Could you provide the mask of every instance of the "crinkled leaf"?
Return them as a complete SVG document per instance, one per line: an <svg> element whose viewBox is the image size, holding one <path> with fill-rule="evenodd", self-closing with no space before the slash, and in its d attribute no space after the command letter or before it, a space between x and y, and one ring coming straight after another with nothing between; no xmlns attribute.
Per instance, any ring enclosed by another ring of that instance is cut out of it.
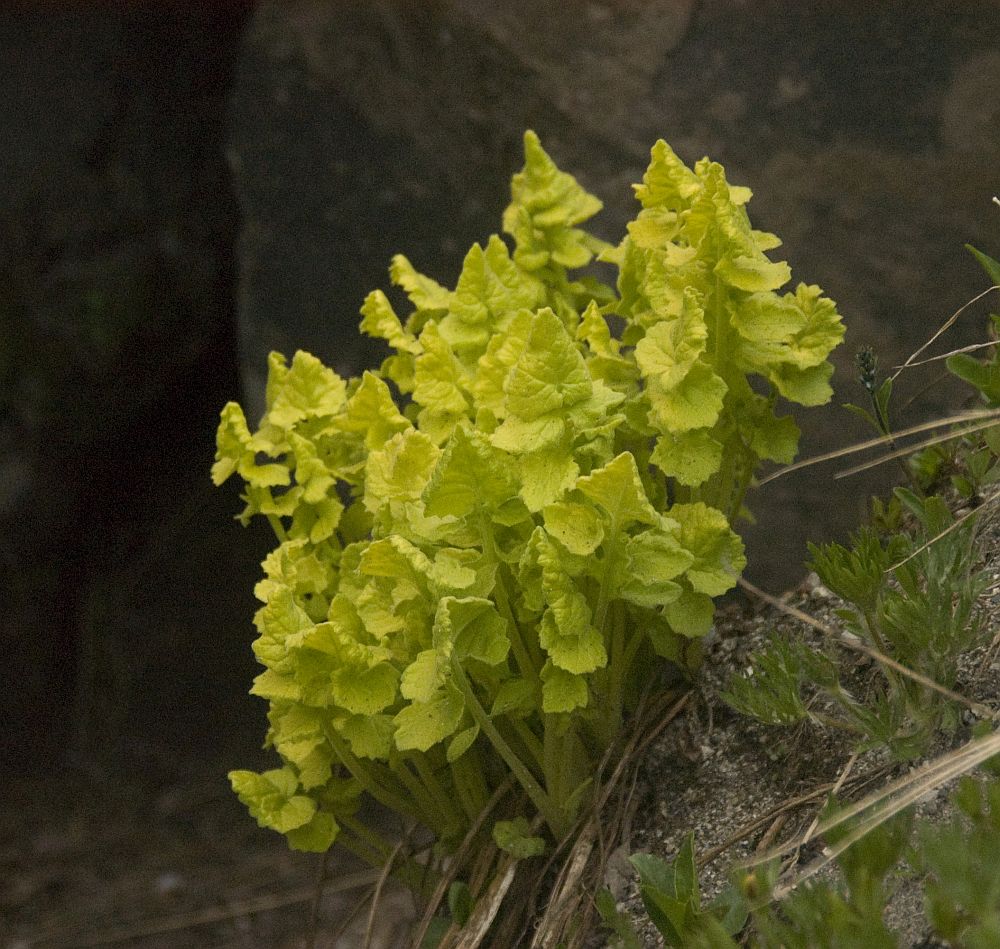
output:
<svg viewBox="0 0 1000 949"><path fill-rule="evenodd" d="M441 336L458 351L473 350L477 356L484 351L495 328L502 328L519 309L535 309L544 299L544 288L540 281L526 273L511 260L505 243L495 235L490 238L485 250L475 243L467 255L446 316L440 323Z"/></svg>
<svg viewBox="0 0 1000 949"><path fill-rule="evenodd" d="M368 295L360 311L363 318L359 327L361 331L374 338L383 339L396 350L416 355L421 352L421 348L415 337L404 329L389 300L381 290L375 290Z"/></svg>
<svg viewBox="0 0 1000 949"><path fill-rule="evenodd" d="M546 531L573 554L586 555L592 554L599 546L604 536L604 529L601 517L592 506L572 502L558 502L545 507L542 512Z"/></svg>
<svg viewBox="0 0 1000 949"><path fill-rule="evenodd" d="M668 476L676 479L678 483L693 486L701 484L718 471L722 464L723 446L707 429L695 429L674 434L668 433L658 436L650 461Z"/></svg>
<svg viewBox="0 0 1000 949"><path fill-rule="evenodd" d="M534 312L527 310L522 310L513 315L505 331L496 333L491 339L484 354L479 360L476 373L470 385L479 406L490 411L498 418L504 416L506 399L505 382L510 371L517 362L528 343L535 320Z"/></svg>
<svg viewBox="0 0 1000 949"><path fill-rule="evenodd" d="M450 345L442 336L437 323L431 322L424 327L419 339L423 352L416 360L413 399L422 409L418 417L422 429L438 443L442 442L460 418L469 416L470 404L463 389L463 370Z"/></svg>
<svg viewBox="0 0 1000 949"><path fill-rule="evenodd" d="M607 665L607 654L601 634L591 625L589 608L584 597L574 589L566 588L553 602L543 616L539 631L539 641L555 666L572 673L585 674Z"/></svg>
<svg viewBox="0 0 1000 949"><path fill-rule="evenodd" d="M510 647L506 624L490 600L473 597L460 598L446 596L439 602L434 625L434 640L436 648L441 649L447 644L459 660L473 659L492 666L500 664L507 656Z"/></svg>
<svg viewBox="0 0 1000 949"><path fill-rule="evenodd" d="M539 641L555 665L575 674L591 672L607 664L607 656L601 633L592 626L590 608L585 597L565 568L556 549L541 529L537 529L533 539L538 563L542 572L542 592L546 607L539 630Z"/></svg>
<svg viewBox="0 0 1000 949"><path fill-rule="evenodd" d="M704 636L711 627L714 614L714 605L710 596L690 591L683 591L679 597L665 607L664 615L673 630L686 637L692 638Z"/></svg>
<svg viewBox="0 0 1000 949"><path fill-rule="evenodd" d="M298 770L300 784L305 790L325 784L331 773L332 754L323 731L324 713L319 710L302 705L283 703L272 708L269 714L270 729L269 736L271 742L285 760L295 765Z"/></svg>
<svg viewBox="0 0 1000 949"><path fill-rule="evenodd" d="M434 693L429 702L414 702L400 711L394 718L396 729L394 741L400 751L414 750L426 751L455 732L461 720L464 707L462 696L457 689L448 684Z"/></svg>
<svg viewBox="0 0 1000 949"><path fill-rule="evenodd" d="M301 699L301 690L292 676L279 674L272 669L267 669L255 678L249 693L271 701L297 701Z"/></svg>
<svg viewBox="0 0 1000 949"><path fill-rule="evenodd" d="M670 509L670 517L678 522L680 526L678 537L680 544L694 556L694 562L685 575L695 591L706 594L710 597L721 595L733 587L746 564L742 540L731 530L725 514L700 502L690 504L677 504Z"/></svg>
<svg viewBox="0 0 1000 949"><path fill-rule="evenodd" d="M535 315L527 342L511 368L504 385L506 396L504 408L505 414L521 420L529 421L561 415L592 395L592 384L582 356L560 320L550 308L543 308ZM494 437L495 443L500 444L503 424ZM508 450L517 450L516 446L501 444Z"/></svg>
<svg viewBox="0 0 1000 949"><path fill-rule="evenodd" d="M800 284L794 294L787 293L781 298L772 293L754 293L743 301L733 314L732 321L741 338L740 357L748 366L767 375L780 389L779 378L788 374L826 368L825 359L844 337L844 327L832 301L822 296L819 287Z"/></svg>
<svg viewBox="0 0 1000 949"><path fill-rule="evenodd" d="M280 586L290 587L297 596L320 593L325 589L329 581L328 565L322 562L313 550L307 548L305 540L292 540L281 544L267 555L262 565L266 577L258 582L254 588L254 595L262 602L267 602L273 592Z"/></svg>
<svg viewBox="0 0 1000 949"><path fill-rule="evenodd" d="M455 594L462 592L474 593L471 589L481 578L479 573L470 563L470 558L478 560L479 556L476 551L445 548L437 552L427 575L439 592Z"/></svg>
<svg viewBox="0 0 1000 949"><path fill-rule="evenodd" d="M679 235L682 224L682 220L678 212L667 207L656 207L643 210L634 221L628 223L627 227L630 240L639 248L669 253L674 257L680 256L685 262L694 258L697 249L687 247L682 250L672 243Z"/></svg>
<svg viewBox="0 0 1000 949"><path fill-rule="evenodd" d="M377 760L388 760L394 728L391 716L380 714L376 715L351 715L338 725L338 730L348 742L352 753L359 758Z"/></svg>
<svg viewBox="0 0 1000 949"><path fill-rule="evenodd" d="M688 289L684 295L684 306L681 314L675 318L665 319L652 325L636 346L635 357L644 378L651 379L664 390L673 390L680 384L692 369L705 349L708 332L703 308L699 304L697 292Z"/></svg>
<svg viewBox="0 0 1000 949"><path fill-rule="evenodd" d="M591 300L581 317L576 332L576 339L586 342L593 353L599 355L611 358L617 358L620 354L620 342L612 337L608 324L596 302Z"/></svg>
<svg viewBox="0 0 1000 949"><path fill-rule="evenodd" d="M633 186L636 196L644 208L661 207L679 210L687 207L690 201L701 189L702 185L697 175L684 164L666 142L661 139L656 142L651 150L651 161L644 175L642 184Z"/></svg>
<svg viewBox="0 0 1000 949"><path fill-rule="evenodd" d="M481 434L460 426L452 434L424 492L425 511L430 515L464 517L480 510L487 512L494 510L517 495L518 486L509 464L501 453Z"/></svg>
<svg viewBox="0 0 1000 949"><path fill-rule="evenodd" d="M694 364L686 375L675 387L668 390L653 381L647 391L651 407L649 421L662 431L681 432L713 426L719 418L728 387L722 378L717 375L710 366L699 361Z"/></svg>
<svg viewBox="0 0 1000 949"><path fill-rule="evenodd" d="M410 422L400 413L385 382L370 372L365 372L358 387L347 401L346 411L335 419L336 427L345 432L362 436L365 446L369 450L379 449L396 434L412 427Z"/></svg>
<svg viewBox="0 0 1000 949"><path fill-rule="evenodd" d="M664 531L653 529L630 538L626 545L628 563L625 582L620 589L620 596L638 605L652 608L672 602L681 595L682 588L675 580L694 563L694 556L688 551L670 534Z"/></svg>
<svg viewBox="0 0 1000 949"><path fill-rule="evenodd" d="M403 254L395 254L392 259L389 272L392 282L404 290L415 307L419 310L443 310L449 307L452 293L432 279L418 272Z"/></svg>
<svg viewBox="0 0 1000 949"><path fill-rule="evenodd" d="M344 508L336 495L324 498L310 507L301 507L296 512L296 518L289 536L299 536L306 533L312 544L318 544L331 537L340 525L340 521Z"/></svg>
<svg viewBox="0 0 1000 949"><path fill-rule="evenodd" d="M367 576L392 578L402 582L396 585L395 592L400 593L399 600L419 594L425 585L424 580L430 569L431 562L421 549L405 538L397 534L378 540L374 540L361 552L358 567L360 572Z"/></svg>
<svg viewBox="0 0 1000 949"><path fill-rule="evenodd" d="M339 833L339 827L332 815L324 811L317 811L308 823L287 832L286 837L291 847L296 850L305 852L322 853L328 850L334 843Z"/></svg>
<svg viewBox="0 0 1000 949"><path fill-rule="evenodd" d="M362 715L373 715L393 704L398 694L399 673L389 662L381 662L367 669L360 669L356 667L340 667L331 676L331 694L339 706L352 713Z"/></svg>
<svg viewBox="0 0 1000 949"><path fill-rule="evenodd" d="M286 587L279 587L264 606L255 614L254 622L260 634L253 644L253 651L260 662L281 674L289 674L292 670L289 651L301 646L304 636L314 625L305 611L296 603L291 590Z"/></svg>
<svg viewBox="0 0 1000 949"><path fill-rule="evenodd" d="M574 461L564 444L567 440L567 423L562 413L554 412L537 418L525 419L509 416L492 435L493 444L500 449L515 454L522 454L546 452L565 456L567 464Z"/></svg>
<svg viewBox="0 0 1000 949"><path fill-rule="evenodd" d="M596 214L602 207L600 200L585 191L572 176L560 171L543 149L535 132L527 131L524 136L525 165L522 171L514 175L511 188L512 202L503 215L504 230L515 238L516 246L514 260L527 270L536 270L551 261L561 266L573 268L585 266L593 256L593 246L586 233L574 227Z"/></svg>
<svg viewBox="0 0 1000 949"><path fill-rule="evenodd" d="M440 449L422 432L412 429L392 437L383 450L370 452L366 467L364 502L367 509L375 513L390 502L415 502L419 500L441 453Z"/></svg>
<svg viewBox="0 0 1000 949"><path fill-rule="evenodd" d="M336 479L319 456L314 442L291 431L289 441L295 460L295 481L302 490L302 501L314 505L322 501L334 486Z"/></svg>
<svg viewBox="0 0 1000 949"><path fill-rule="evenodd" d="M273 398L267 417L269 422L288 429L303 419L334 416L343 408L346 397L345 381L313 355L300 350L296 352L291 365L281 382L272 392Z"/></svg>
<svg viewBox="0 0 1000 949"><path fill-rule="evenodd" d="M285 833L307 824L311 821L317 809L316 802L306 795L297 794L298 780L293 770L288 766L259 774L251 771L237 770L229 772L228 776L234 791L261 827L267 827Z"/></svg>
<svg viewBox="0 0 1000 949"><path fill-rule="evenodd" d="M798 370L783 364L768 375L781 395L790 401L806 406L815 406L827 403L832 396L832 388L829 383L834 367L829 362L804 370Z"/></svg>
<svg viewBox="0 0 1000 949"><path fill-rule="evenodd" d="M800 430L791 416L776 417L768 410L755 416L755 423L750 432L749 444L752 450L762 459L774 461L783 464L790 464L794 459L797 452Z"/></svg>
<svg viewBox="0 0 1000 949"><path fill-rule="evenodd" d="M542 708L545 713L565 713L587 706L589 699L587 683L584 676L569 672L549 662L544 667L541 674L542 682Z"/></svg>
<svg viewBox="0 0 1000 949"><path fill-rule="evenodd" d="M659 516L649 501L640 477L633 454L623 451L605 466L577 480L576 488L603 508L619 531L634 522L655 525L659 524Z"/></svg>
<svg viewBox="0 0 1000 949"><path fill-rule="evenodd" d="M751 292L775 290L786 284L791 277L791 270L786 262L771 262L762 256L737 254L721 258L715 269L715 273L728 284L740 290Z"/></svg>
<svg viewBox="0 0 1000 949"><path fill-rule="evenodd" d="M447 656L437 649L428 649L419 652L403 672L400 682L400 691L404 698L417 702L429 702L445 680L447 669Z"/></svg>
<svg viewBox="0 0 1000 949"><path fill-rule="evenodd" d="M260 465L256 463L257 447L250 433L241 407L232 401L223 408L217 435L216 460L211 472L213 483L219 486L236 471L249 485L263 488L290 484L290 471L283 464L271 463Z"/></svg>
<svg viewBox="0 0 1000 949"><path fill-rule="evenodd" d="M534 513L559 498L573 485L579 473L579 468L570 453L559 446L525 455L520 459L519 470L522 483L521 496L528 509Z"/></svg>

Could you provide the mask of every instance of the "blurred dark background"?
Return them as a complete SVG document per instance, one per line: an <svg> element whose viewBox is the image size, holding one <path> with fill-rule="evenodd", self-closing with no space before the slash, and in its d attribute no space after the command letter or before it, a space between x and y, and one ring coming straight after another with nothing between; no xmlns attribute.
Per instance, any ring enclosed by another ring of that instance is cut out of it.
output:
<svg viewBox="0 0 1000 949"><path fill-rule="evenodd" d="M237 485L215 491L208 482L218 410L229 398L259 405L266 353L307 347L349 375L377 358L356 332L358 308L398 250L441 281L452 285L467 247L497 230L525 126L534 128L557 161L606 201L601 235L616 240L634 210L629 185L641 179L652 141L664 136L689 163L706 153L725 164L730 180L754 188L753 223L782 236L795 279L819 283L839 304L850 334L837 359L838 402L861 399L851 367L858 346L872 343L888 367L913 351L960 305L987 285L962 243L998 253L1000 212L989 199L1000 190L1000 18L996 4L913 1L902 16L897 4L649 0L351 2L218 0L212 3L3 4L0 17L0 502L4 753L19 771L47 771L66 761L105 763L136 749L248 764L263 731L263 703L250 699L252 587L270 540L265 530L236 525ZM753 579L776 591L801 577L805 540L844 536L880 478L833 483L826 468L770 485L754 499L761 526L748 532ZM803 453L813 454L866 434L848 414L832 406L805 413ZM912 405L907 418L920 420L957 404L958 391L938 382ZM956 345L982 337L985 308L964 318L949 339Z"/></svg>

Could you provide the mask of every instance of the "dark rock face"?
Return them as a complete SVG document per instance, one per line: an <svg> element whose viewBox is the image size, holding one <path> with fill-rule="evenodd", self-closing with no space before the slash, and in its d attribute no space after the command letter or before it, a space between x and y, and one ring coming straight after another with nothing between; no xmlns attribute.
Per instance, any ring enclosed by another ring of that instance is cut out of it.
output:
<svg viewBox="0 0 1000 949"><path fill-rule="evenodd" d="M241 672L243 692L251 661L233 675L230 654L245 653L253 567L229 518L237 500L213 493L207 480L218 408L237 394L234 245L238 217L224 154L225 99L248 6L233 4L124 5L116 12L96 6L5 5L0 17L4 101L0 111L0 137L5 143L5 173L0 180L0 406L3 633L5 750L26 765L44 766L72 740L80 751L98 751L112 738L147 733L154 742L221 727L216 698Z"/></svg>
<svg viewBox="0 0 1000 949"><path fill-rule="evenodd" d="M1000 190L1000 22L992 6L918 0L900 17L888 5L698 0L574 0L568 3L370 0L227 0L213 4L5 5L0 10L0 137L6 145L0 187L0 604L0 657L9 673L0 705L6 752L43 767L72 740L93 751L114 736L218 741L229 726L256 742L261 722L241 723L254 662L249 651L252 582L269 538L233 525L237 487L215 492L207 481L218 409L229 398L259 394L267 350L309 348L347 375L378 361L377 347L357 335L358 308L397 250L444 283L453 283L467 247L497 230L526 126L536 129L557 161L606 201L601 235L616 240L634 209L629 185L641 178L652 142L662 135L690 162L707 153L757 193L750 210L757 226L779 232L797 279L820 283L839 303L850 331L838 363L839 401L859 398L850 362L859 344L873 343L888 366L915 349L959 305L986 285L962 243L1000 252L992 195ZM752 574L777 588L797 576L805 537L822 538L855 521L874 480L841 484L822 472L768 485L754 501L761 527L750 532ZM805 454L842 444L862 433L850 417L833 407L805 413ZM955 403L955 390L937 387L910 408L910 419ZM983 310L963 318L948 339L956 345L981 338Z"/></svg>
<svg viewBox="0 0 1000 949"><path fill-rule="evenodd" d="M377 357L355 333L358 307L368 289L386 285L385 268L396 250L452 286L467 246L498 229L510 174L520 165L521 132L532 126L556 159L606 202L601 235L616 240L634 209L629 184L640 180L652 142L664 136L689 163L706 154L725 164L730 180L755 189L750 212L756 226L779 233L796 282L819 283L839 303L849 334L837 357L838 402L863 398L853 379L853 354L863 344L873 344L887 367L905 359L960 305L987 285L962 246L967 241L997 251L996 171L1000 157L1000 21L993 6L920 0L902 17L888 5L853 3L829 5L731 0L596 0L546 5L531 0L409 3L261 0L249 30L234 97L232 147L244 221L241 244L241 354L250 393L259 393L267 350L310 348L342 370L358 371ZM856 523L880 475L836 483L822 472L773 483L752 499L761 527L748 530L752 575L776 588L801 574L805 538L824 539ZM803 413L803 454L815 454L868 435L847 412L831 407ZM910 407L906 419L921 419L956 403L960 389L939 384ZM983 338L985 310L959 324L948 339L955 345ZM929 380L927 375L903 381L903 402Z"/></svg>

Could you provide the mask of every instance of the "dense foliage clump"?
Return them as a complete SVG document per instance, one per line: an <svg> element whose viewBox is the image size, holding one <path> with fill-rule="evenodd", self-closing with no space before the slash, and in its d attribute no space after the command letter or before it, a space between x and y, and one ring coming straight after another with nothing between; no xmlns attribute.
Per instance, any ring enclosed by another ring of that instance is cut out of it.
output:
<svg viewBox="0 0 1000 949"><path fill-rule="evenodd" d="M347 382L306 352L270 358L265 415L254 432L236 403L223 409L213 479L219 484L236 472L246 481L244 520L260 514L272 523L280 544L265 560L254 652L265 668L251 690L270 703L268 740L283 765L266 773L232 772L233 786L259 822L286 834L293 847L323 851L339 838L376 863L385 857L383 845L352 816L362 790L430 829L446 847L461 839L498 787L513 775L528 810L492 828L498 845L520 856L540 852L527 820L540 819L555 840L565 836L588 793L597 760L620 732L623 713L658 655L683 666L696 660L696 641L711 628L714 598L732 588L746 561L733 526L760 461L791 461L799 431L790 416L776 414L781 399L814 406L830 399L828 355L844 333L834 305L813 285L778 294L791 277L788 265L767 258L780 241L751 227L745 208L751 192L728 184L721 166L705 159L690 169L661 141L636 192L642 208L619 246L608 245L582 228L601 203L555 166L532 133L526 134L524 170L515 175L503 225L513 244L497 236L471 248L453 290L442 286L397 255L389 273L411 308L401 319L388 295L376 289L363 303L361 329L392 348L380 369ZM618 270L614 287L594 275Z"/></svg>

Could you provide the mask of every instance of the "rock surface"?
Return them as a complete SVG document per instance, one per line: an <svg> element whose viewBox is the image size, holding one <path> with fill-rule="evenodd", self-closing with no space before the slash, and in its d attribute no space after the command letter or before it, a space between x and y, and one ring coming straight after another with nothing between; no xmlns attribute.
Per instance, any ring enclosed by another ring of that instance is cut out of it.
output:
<svg viewBox="0 0 1000 949"><path fill-rule="evenodd" d="M234 718L225 711L226 695L241 700L253 664L245 649L257 550L230 520L237 498L212 490L208 480L217 411L237 390L233 253L237 211L223 149L225 98L247 5L231 2L202 6L129 4L113 11L90 5L4 4L0 13L0 134L6 158L0 184L0 493L2 656L7 675L0 711L5 727L3 759L53 774L71 739L79 750L111 755L113 740L124 732L183 746L220 738Z"/></svg>
<svg viewBox="0 0 1000 949"><path fill-rule="evenodd" d="M598 227L615 241L634 209L629 185L641 178L652 142L664 136L689 163L706 153L726 166L730 179L755 189L751 213L756 226L779 233L796 280L820 284L841 306L849 337L837 356L837 402L862 400L851 362L860 345L873 344L888 367L907 357L960 305L987 285L962 243L996 249L1000 106L1000 19L994 6L920 1L902 18L885 6L853 3L823 9L786 0L759 5L733 0L579 0L554 6L529 2L342 2L261 0L249 29L233 100L232 157L244 218L240 255L242 364L250 392L259 395L267 350L310 348L339 368L356 372L377 359L375 348L356 336L357 310L369 289L386 286L388 258L399 250L442 282L453 283L466 247L498 229L510 174L519 167L521 132L534 127L558 162L607 202ZM833 482L825 475L775 482L753 502L762 528L749 531L751 574L776 589L800 577L805 539L825 539L856 523L879 477ZM804 453L818 453L870 434L833 407L804 414ZM921 419L954 404L954 392L938 384L909 408L906 418ZM982 338L985 314L982 307L962 320L948 338L955 346ZM901 405L931 379L926 375L903 380Z"/></svg>

